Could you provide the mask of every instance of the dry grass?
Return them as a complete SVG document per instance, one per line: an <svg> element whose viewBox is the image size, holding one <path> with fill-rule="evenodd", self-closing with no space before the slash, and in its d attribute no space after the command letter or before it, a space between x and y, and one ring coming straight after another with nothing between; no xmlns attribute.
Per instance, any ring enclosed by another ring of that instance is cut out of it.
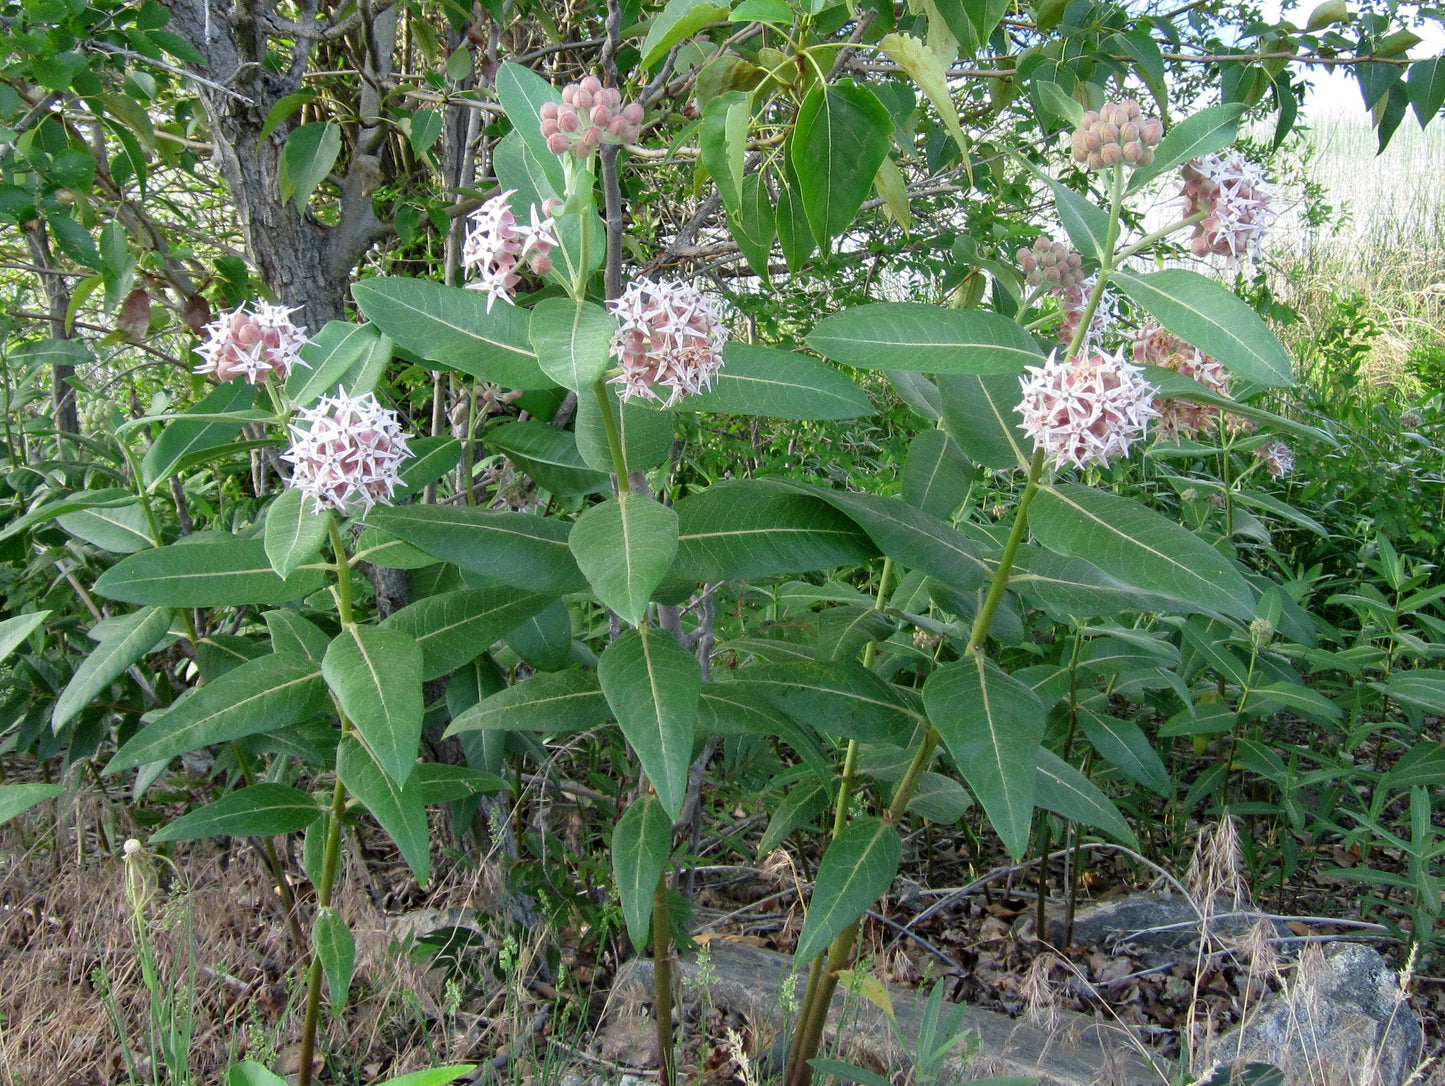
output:
<svg viewBox="0 0 1445 1086"><path fill-rule="evenodd" d="M4 983L0 985L0 1086L84 1086L129 1082L128 1068L135 1067L137 1082L153 1082L144 1039L150 1011L124 889L124 865L119 848L107 849L95 833L72 828L97 825L107 803L83 793L74 825L59 829L34 812L0 828L0 949L4 959ZM229 1062L247 1055L283 1072L294 1071L300 1024L298 955L264 867L250 850L226 851L213 842L202 842L177 850L178 877L159 863L161 889L145 912L160 975L186 999L186 965L193 941L196 965L191 1081L218 1082ZM444 1063L476 1061L494 1054L519 1013L517 994L499 982L462 1004L438 970L428 971L406 957L398 929L373 899L375 873L364 878L347 862L337 889L338 907L358 939L356 974L344 1022L327 1021L321 1046L367 1082ZM478 886L466 876L433 884L427 904L441 908L471 905ZM112 992L123 1028L119 1032L105 1004L105 990Z"/></svg>

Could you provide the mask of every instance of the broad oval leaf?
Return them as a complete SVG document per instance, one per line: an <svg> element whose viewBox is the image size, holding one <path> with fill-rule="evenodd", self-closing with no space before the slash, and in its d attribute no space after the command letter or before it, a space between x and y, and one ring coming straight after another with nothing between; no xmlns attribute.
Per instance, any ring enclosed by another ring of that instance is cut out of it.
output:
<svg viewBox="0 0 1445 1086"><path fill-rule="evenodd" d="M1140 726L1132 722L1101 714L1082 706L1077 709L1079 725L1095 750L1128 777L1166 798L1173 796L1174 786L1168 771L1159 755Z"/></svg>
<svg viewBox="0 0 1445 1086"><path fill-rule="evenodd" d="M498 99L506 112L515 132L535 161L537 167L544 175L551 192L542 195L561 195L565 190L565 174L561 159L549 150L540 131L541 107L546 102L561 103L560 91L545 79L522 64L509 61L501 64L496 73L495 86Z"/></svg>
<svg viewBox="0 0 1445 1086"><path fill-rule="evenodd" d="M242 429L242 420L230 422L207 419L190 419L182 417L169 421L160 435L146 452L141 464L141 478L146 487L153 487L184 467L196 463L219 450L226 451ZM256 388L243 381L232 381L220 384L184 414L215 417L251 408L256 401Z"/></svg>
<svg viewBox="0 0 1445 1086"><path fill-rule="evenodd" d="M838 370L807 356L770 347L729 342L724 350L724 366L713 378L711 390L683 398L671 410L678 411L727 413L799 420L838 420L871 415L876 410L865 392Z"/></svg>
<svg viewBox="0 0 1445 1086"><path fill-rule="evenodd" d="M567 545L568 524L530 514L462 507L414 506L376 507L366 514L365 520L433 556L470 572L543 594L561 595L586 588L586 583Z"/></svg>
<svg viewBox="0 0 1445 1086"><path fill-rule="evenodd" d="M1041 489L1030 509L1030 526L1040 544L1064 556L1084 558L1113 578L1176 601L1181 611L1210 610L1248 621L1255 616L1255 596L1235 564L1191 531L1127 498L1078 484L1062 484Z"/></svg>
<svg viewBox="0 0 1445 1086"><path fill-rule="evenodd" d="M1049 178L1048 183L1053 193L1060 220L1074 247L1086 261L1101 261L1107 246L1110 218L1107 212L1079 194Z"/></svg>
<svg viewBox="0 0 1445 1086"><path fill-rule="evenodd" d="M623 491L618 496L588 508L575 522L569 536L570 549L599 599L634 627L642 623L652 594L670 570L678 551L678 517L675 510L645 496Z"/></svg>
<svg viewBox="0 0 1445 1086"><path fill-rule="evenodd" d="M847 231L873 184L874 178L889 149L894 123L888 110L873 91L848 79L829 84L815 83L800 106L789 147L790 162L798 180L798 192L813 239L825 250L831 238Z"/></svg>
<svg viewBox="0 0 1445 1086"><path fill-rule="evenodd" d="M1027 848L1035 798L1035 772L1045 725L1045 709L1034 691L987 660L961 660L938 669L924 682L923 699L930 719L968 785L983 806L995 830L1014 858L1021 857Z"/></svg>
<svg viewBox="0 0 1445 1086"><path fill-rule="evenodd" d="M82 663L56 701L51 716L52 729L57 732L87 706L114 681L153 648L168 633L171 617L170 609L152 606L127 617L123 628L99 642Z"/></svg>
<svg viewBox="0 0 1445 1086"><path fill-rule="evenodd" d="M617 319L596 303L589 302L577 303L566 297L551 297L539 301L531 311L529 336L541 370L558 384L579 394L590 393L592 387L610 365L610 342L617 329Z"/></svg>
<svg viewBox="0 0 1445 1086"><path fill-rule="evenodd" d="M818 498L786 492L764 481L740 480L718 484L678 501L679 540L676 572L693 580L757 579L774 575L815 571L865 561L878 553L870 538L851 520Z"/></svg>
<svg viewBox="0 0 1445 1086"><path fill-rule="evenodd" d="M969 458L987 468L998 470L1027 466L1030 458L1021 445L1022 432L1017 428L1018 416L1015 410L1021 399L1019 378L1008 373L984 376L940 375L936 381L942 418L947 431Z"/></svg>
<svg viewBox="0 0 1445 1086"><path fill-rule="evenodd" d="M911 442L902 470L901 489L903 499L929 515L946 521L958 508L973 477L974 467L946 431L935 429L922 430Z"/></svg>
<svg viewBox="0 0 1445 1086"><path fill-rule="evenodd" d="M819 865L806 920L795 951L795 961L801 965L810 961L825 950L833 938L858 919L888 889L896 875L901 857L901 842L895 827L878 817L855 818L827 848Z"/></svg>
<svg viewBox="0 0 1445 1086"><path fill-rule="evenodd" d="M594 671L575 668L560 672L539 674L484 699L456 716L447 730L446 735L475 730L522 730L551 734L584 730L612 720L613 714Z"/></svg>
<svg viewBox="0 0 1445 1086"><path fill-rule="evenodd" d="M634 947L640 953L647 945L650 931L654 893L665 870L671 853L672 821L655 795L647 794L630 806L614 828L612 840L612 868L629 934Z"/></svg>
<svg viewBox="0 0 1445 1086"><path fill-rule="evenodd" d="M360 395L371 390L392 353L392 343L375 325L330 321L300 349L300 356L307 365L294 367L286 379L286 395L295 407L304 407L340 386L352 395Z"/></svg>
<svg viewBox="0 0 1445 1086"><path fill-rule="evenodd" d="M394 777L380 766L354 736L347 736L338 745L336 762L338 779L368 810L397 845L418 883L425 885L429 877L430 845L426 814L424 789L419 774L414 773L404 786L398 785Z"/></svg>
<svg viewBox="0 0 1445 1086"><path fill-rule="evenodd" d="M1037 806L1073 821L1101 829L1125 845L1137 848L1137 842L1131 829L1116 807L1100 789L1077 769L1046 748L1040 748L1038 754L1035 800Z"/></svg>
<svg viewBox="0 0 1445 1086"><path fill-rule="evenodd" d="M822 734L867 740L897 740L907 737L919 722L919 713L908 703L900 689L854 661L797 661L762 664L733 672L731 678L714 684L718 691L741 688L759 696L774 708Z"/></svg>
<svg viewBox="0 0 1445 1086"><path fill-rule="evenodd" d="M127 556L97 579L94 588L99 595L126 602L173 607L217 607L250 604L278 604L301 599L325 587L329 579L324 569L301 569L284 579L273 572L262 539L241 540L222 537L214 541L181 542Z"/></svg>
<svg viewBox="0 0 1445 1086"><path fill-rule="evenodd" d="M264 529L264 548L273 569L280 578L287 578L300 566L317 557L327 537L331 513L315 499L294 488L287 488L268 506Z"/></svg>
<svg viewBox="0 0 1445 1086"><path fill-rule="evenodd" d="M714 22L727 20L730 5L709 0L669 0L662 12L653 19L641 48L642 56L641 67L648 70L666 55L674 45Z"/></svg>
<svg viewBox="0 0 1445 1086"><path fill-rule="evenodd" d="M412 638L397 630L347 624L330 644L321 665L322 674L341 707L363 737L378 763L398 786L404 786L414 771L423 718L422 677L423 663L422 650Z"/></svg>
<svg viewBox="0 0 1445 1086"><path fill-rule="evenodd" d="M609 488L609 476L589 466L579 453L573 434L537 420L507 422L488 431L487 440L490 445L503 452L541 487L560 497L578 496L601 492Z"/></svg>
<svg viewBox="0 0 1445 1086"><path fill-rule="evenodd" d="M397 344L420 357L511 389L538 389L551 387L554 382L541 371L529 340L528 314L502 302L488 310L486 297L479 292L414 278L378 277L352 284L352 295L362 313Z"/></svg>
<svg viewBox="0 0 1445 1086"><path fill-rule="evenodd" d="M340 126L331 120L300 125L289 134L281 155L278 179L282 203L294 200L298 210L303 210L311 195L330 172L340 154L342 143Z"/></svg>
<svg viewBox="0 0 1445 1086"><path fill-rule="evenodd" d="M1127 191L1136 192L1159 174L1173 169L1190 160L1222 149L1236 142L1240 118L1247 107L1242 102L1229 102L1206 108L1187 118L1170 129L1156 149L1154 161L1146 169L1133 171Z"/></svg>
<svg viewBox="0 0 1445 1086"><path fill-rule="evenodd" d="M701 690L701 673L697 660L667 633L643 627L626 632L609 646L599 660L598 679L623 732L646 771L666 812L675 820L680 816L686 793L696 722L696 709Z"/></svg>
<svg viewBox="0 0 1445 1086"><path fill-rule="evenodd" d="M974 375L1021 374L1025 366L1040 363L1042 356L1031 335L1015 322L995 313L979 310L956 310L921 303L879 302L847 309L822 320L805 339L811 348L835 361L868 370L903 370L937 374Z"/></svg>
<svg viewBox="0 0 1445 1086"><path fill-rule="evenodd" d="M58 517L57 524L71 535L116 554L131 554L155 546L155 541L141 503L137 500L131 504L78 510Z"/></svg>
<svg viewBox="0 0 1445 1086"><path fill-rule="evenodd" d="M628 471L646 471L665 463L673 451L675 422L673 415L637 398L622 403L617 384L608 383L603 391L611 407L612 417L616 422ZM587 466L605 474L611 474L615 467L602 406L595 392L589 392L578 397L574 432L577 451Z"/></svg>
<svg viewBox="0 0 1445 1086"><path fill-rule="evenodd" d="M18 616L0 621L0 662L6 658L38 628L51 613L48 609Z"/></svg>
<svg viewBox="0 0 1445 1086"><path fill-rule="evenodd" d="M350 929L333 907L319 907L312 925L312 944L325 972L333 1014L339 1014L345 1006L355 963L356 943Z"/></svg>
<svg viewBox="0 0 1445 1086"><path fill-rule="evenodd" d="M65 785L38 783L0 785L0 826L40 803L64 794L67 790Z"/></svg>
<svg viewBox="0 0 1445 1086"><path fill-rule="evenodd" d="M294 788L274 783L262 783L239 789L177 819L150 836L150 843L191 840L219 836L264 837L297 832L304 829L323 814L323 810L309 794Z"/></svg>
<svg viewBox="0 0 1445 1086"><path fill-rule="evenodd" d="M550 604L554 597L544 594L521 592L510 586L494 586L478 589L465 589L428 596L392 614L381 624L381 628L400 631L413 640L422 651L421 679L427 681L445 675L473 659L518 625Z"/></svg>
<svg viewBox="0 0 1445 1086"><path fill-rule="evenodd" d="M1153 316L1163 327L1214 358L1237 377L1260 385L1279 387L1293 384L1293 370L1289 355L1258 313L1248 303L1218 283L1188 269L1167 269L1141 275L1117 270L1111 273L1111 280L1134 302Z"/></svg>
<svg viewBox="0 0 1445 1086"><path fill-rule="evenodd" d="M303 656L276 652L248 661L196 690L192 694L146 724L119 749L105 768L106 773L157 763L200 748L286 727L311 715L324 706L324 687L317 663Z"/></svg>

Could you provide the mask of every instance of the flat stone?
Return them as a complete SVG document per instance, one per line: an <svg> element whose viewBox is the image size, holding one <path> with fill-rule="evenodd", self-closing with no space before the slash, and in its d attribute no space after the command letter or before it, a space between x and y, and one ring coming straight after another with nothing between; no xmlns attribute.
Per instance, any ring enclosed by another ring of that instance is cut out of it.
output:
<svg viewBox="0 0 1445 1086"><path fill-rule="evenodd" d="M1078 909L1070 939L1075 946L1098 946L1108 952L1128 951L1149 968L1176 963L1192 968L1197 954L1202 920L1194 904L1178 894L1145 892L1094 903ZM1256 916L1228 914L1212 918L1209 923L1210 937L1232 941L1241 938L1258 922ZM1057 926L1050 920L1050 940L1057 942L1063 938L1062 922ZM1281 924L1274 924L1278 935L1290 934Z"/></svg>
<svg viewBox="0 0 1445 1086"><path fill-rule="evenodd" d="M1041 1086L1154 1086L1171 1078L1172 1066L1151 1066L1121 1027L1069 1012L1059 1012L1057 1027L1048 1032L995 1012L965 1005L961 1027L973 1034L979 1045L965 1065L956 1055L945 1065L940 1081L948 1082L988 1076L1021 1076L1039 1079ZM722 938L710 940L708 960L701 970L697 958L680 962L684 990L702 991L709 1004L743 1017L763 1034L785 1038L791 1017L784 1007L795 1004L806 977L794 972L791 957ZM826 1042L839 1042L845 1058L867 1057L864 1062L901 1067L917 1031L927 993L887 985L904 1044L897 1042L882 1010L866 1000L835 993ZM626 963L617 974L614 991L652 991L652 961L639 958Z"/></svg>
<svg viewBox="0 0 1445 1086"><path fill-rule="evenodd" d="M1421 1063L1424 1039L1421 1023L1401 989L1396 971L1372 948L1358 943L1334 942L1302 955L1295 977L1283 992L1271 998L1244 1026L1220 1038L1210 1054L1213 1060L1238 1066L1252 1062L1266 1063L1283 1070L1287 1086L1403 1086Z"/></svg>

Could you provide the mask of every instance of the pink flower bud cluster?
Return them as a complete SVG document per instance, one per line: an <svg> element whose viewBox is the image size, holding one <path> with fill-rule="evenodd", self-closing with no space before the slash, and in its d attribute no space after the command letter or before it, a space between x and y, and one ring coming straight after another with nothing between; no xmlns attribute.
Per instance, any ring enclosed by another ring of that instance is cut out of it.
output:
<svg viewBox="0 0 1445 1086"><path fill-rule="evenodd" d="M1192 160L1183 167L1185 214L1190 216L1203 211L1207 216L1195 225L1190 247L1197 256L1212 254L1226 256L1236 260L1246 256L1253 260L1260 258L1263 239L1276 216L1271 204L1276 187L1266 180L1261 169L1236 152L1225 155L1216 153Z"/></svg>
<svg viewBox="0 0 1445 1086"><path fill-rule="evenodd" d="M640 278L633 281L608 307L621 321L611 344L611 353L621 363L622 373L614 382L620 384L623 402L635 396L672 405L685 396L709 389L713 375L722 367L727 334L715 307L696 287L681 282ZM664 402L652 386L659 385L670 391Z"/></svg>
<svg viewBox="0 0 1445 1086"><path fill-rule="evenodd" d="M1064 293L1082 287L1085 277L1082 268L1082 257L1062 242L1040 236L1031 246L1019 250L1015 257L1025 273L1027 284L1031 287L1044 286L1056 292Z"/></svg>
<svg viewBox="0 0 1445 1086"><path fill-rule="evenodd" d="M305 329L292 323L289 316L298 309L257 301L242 305L205 326L207 340L195 350L204 360L195 373L215 373L218 380L225 381L240 376L253 386L263 383L268 375L274 375L277 381L284 381L295 365L307 366L299 356L299 349L308 342Z"/></svg>
<svg viewBox="0 0 1445 1086"><path fill-rule="evenodd" d="M1263 463L1268 474L1273 478L1278 479L1291 472L1295 464L1295 456L1291 447L1279 440L1273 440L1253 450L1255 457Z"/></svg>
<svg viewBox="0 0 1445 1086"><path fill-rule="evenodd" d="M1052 466L1086 467L1092 464L1105 465L1114 457L1127 456L1131 444L1144 436L1149 420L1156 415L1152 402L1155 389L1144 380L1141 369L1126 360L1122 351L1116 354L1094 352L1064 360L1052 355L1043 366L1030 366L1021 380L1023 400L1016 409L1023 417L1020 425Z"/></svg>
<svg viewBox="0 0 1445 1086"><path fill-rule="evenodd" d="M400 484L399 465L412 454L394 411L382 407L371 393L354 398L339 392L335 397L322 397L313 408L300 410L291 426L292 446L282 457L293 465L291 485L317 500L318 505L328 505L344 513L351 501L358 500L368 509L378 502L390 504L395 488Z"/></svg>
<svg viewBox="0 0 1445 1086"><path fill-rule="evenodd" d="M622 144L635 143L639 137L645 110L638 102L622 105L620 93L616 88L606 87L594 76L588 76L578 83L563 87L561 103L547 102L540 107L541 133L553 154L563 155L571 152L578 159L585 159L604 143Z"/></svg>
<svg viewBox="0 0 1445 1086"><path fill-rule="evenodd" d="M1106 103L1099 111L1089 110L1084 113L1079 127L1072 136L1072 157L1087 169L1096 171L1122 162L1141 169L1153 163L1155 149L1163 137L1163 124L1158 118L1143 115L1137 102L1131 99Z"/></svg>
<svg viewBox="0 0 1445 1086"><path fill-rule="evenodd" d="M513 295L521 277L520 267L524 265L540 277L551 271L553 264L550 253L557 240L554 233L555 220L539 215L537 205L530 206L530 224L519 226L507 201L515 190L508 190L485 202L468 216L468 227L462 250L462 265L477 274L478 280L469 287L487 292L487 310L499 298L513 305Z"/></svg>
<svg viewBox="0 0 1445 1086"><path fill-rule="evenodd" d="M1228 396L1228 373L1220 363L1156 324L1148 324L1136 334L1132 348L1135 361L1141 364L1153 365L1172 370L1193 379L1220 396ZM1153 405L1158 415L1155 439L1174 442L1215 431L1221 411L1215 407L1179 398L1161 397L1155 399Z"/></svg>

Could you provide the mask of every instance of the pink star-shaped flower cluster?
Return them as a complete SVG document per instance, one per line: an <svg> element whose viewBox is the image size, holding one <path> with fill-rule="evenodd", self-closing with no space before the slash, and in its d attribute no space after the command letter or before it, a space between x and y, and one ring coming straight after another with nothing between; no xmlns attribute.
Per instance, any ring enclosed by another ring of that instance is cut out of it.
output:
<svg viewBox="0 0 1445 1086"><path fill-rule="evenodd" d="M352 500L359 500L368 510L376 503L390 504L396 487L400 484L399 467L411 453L395 412L380 405L373 394L352 397L340 392L335 396L321 398L314 407L298 411L291 428L293 444L282 457L293 465L291 485L316 499L319 505L329 505L344 513Z"/></svg>
<svg viewBox="0 0 1445 1086"><path fill-rule="evenodd" d="M214 373L221 382L242 376L251 385L263 384L268 374L283 382L295 365L305 366L299 355L300 348L308 342L305 329L292 323L289 316L301 307L288 307L257 301L243 304L206 325L207 340L195 350L205 361L195 369L195 373Z"/></svg>
<svg viewBox="0 0 1445 1086"><path fill-rule="evenodd" d="M681 282L640 278L632 282L619 297L608 304L621 323L611 343L611 354L621 362L622 374L613 381L621 385L621 397L625 401L635 396L662 402L652 386L659 385L670 391L664 405L671 406L686 395L695 394L710 387L712 377L722 365L727 335L714 305L694 286Z"/></svg>
<svg viewBox="0 0 1445 1086"><path fill-rule="evenodd" d="M1268 474L1272 477L1278 479L1291 472L1295 463L1295 455L1290 446L1276 439L1254 449L1254 456L1263 463Z"/></svg>
<svg viewBox="0 0 1445 1086"><path fill-rule="evenodd" d="M1140 364L1154 365L1175 371L1193 379L1220 396L1228 396L1228 373L1220 363L1156 324L1148 324L1136 334L1132 347L1134 360ZM1155 399L1153 405L1159 415L1155 431L1157 441L1176 441L1215 431L1221 413L1217 407L1178 398L1161 397Z"/></svg>
<svg viewBox="0 0 1445 1086"><path fill-rule="evenodd" d="M1144 436L1149 421L1156 413L1152 405L1154 389L1143 378L1141 369L1125 360L1122 354L1092 353L1060 360L1055 354L1042 366L1030 366L1021 380L1023 400L1016 409L1023 417L1021 425L1038 449L1043 449L1050 465L1083 468L1093 464L1105 465L1116 456L1127 456L1131 444Z"/></svg>
<svg viewBox="0 0 1445 1086"><path fill-rule="evenodd" d="M1096 274L1083 279L1080 283L1050 292L1059 300L1063 318L1056 332L1056 338L1059 343L1066 346L1071 343L1082 319L1083 311L1097 281ZM1094 312L1079 349L1083 353L1099 349L1105 336L1118 319L1118 298L1112 291L1105 289Z"/></svg>
<svg viewBox="0 0 1445 1086"><path fill-rule="evenodd" d="M1276 187L1266 180L1261 169L1236 152L1225 154L1215 153L1191 160L1183 168L1184 185L1181 191L1187 216L1206 211L1206 217L1195 226L1190 248L1197 255L1217 254L1236 260L1246 257L1256 261L1261 254L1263 239L1277 216L1271 204Z"/></svg>
<svg viewBox="0 0 1445 1086"><path fill-rule="evenodd" d="M520 266L525 265L537 276L546 275L552 268L551 248L557 243L554 219L540 213L536 204L530 207L530 223L518 225L508 202L515 190L508 190L485 202L468 216L468 228L462 251L462 266L478 275L478 281L468 284L471 288L485 291L488 297L487 306L489 313L493 302L499 298L510 304L521 277Z"/></svg>

